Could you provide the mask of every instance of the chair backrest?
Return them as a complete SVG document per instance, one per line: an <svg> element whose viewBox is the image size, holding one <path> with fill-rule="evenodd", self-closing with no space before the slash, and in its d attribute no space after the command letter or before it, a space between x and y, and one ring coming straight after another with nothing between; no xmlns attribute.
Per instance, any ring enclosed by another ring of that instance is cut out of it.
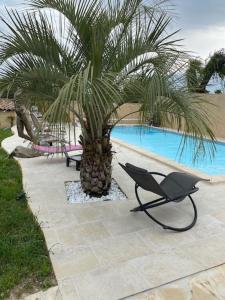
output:
<svg viewBox="0 0 225 300"><path fill-rule="evenodd" d="M150 191L161 196L165 196L165 194L161 188L159 184L149 172L145 169L140 168L128 163L126 163L126 165L119 163L120 165L128 174L135 182L139 186L144 189L148 191Z"/></svg>

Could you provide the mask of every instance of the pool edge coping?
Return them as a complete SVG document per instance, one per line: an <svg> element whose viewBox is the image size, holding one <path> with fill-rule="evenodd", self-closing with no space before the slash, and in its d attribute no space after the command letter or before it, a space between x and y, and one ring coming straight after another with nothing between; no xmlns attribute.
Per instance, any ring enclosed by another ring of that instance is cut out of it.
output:
<svg viewBox="0 0 225 300"><path fill-rule="evenodd" d="M148 158L153 159L168 166L184 172L187 172L193 175L200 177L204 179L210 179L209 183L211 184L220 183L224 183L225 181L225 175L209 175L200 171L195 170L191 168L189 168L173 160L168 159L164 157L151 152L152 151L147 151L138 147L125 142L117 138L112 137L114 138L111 138L112 142L117 144L130 150L135 152Z"/></svg>

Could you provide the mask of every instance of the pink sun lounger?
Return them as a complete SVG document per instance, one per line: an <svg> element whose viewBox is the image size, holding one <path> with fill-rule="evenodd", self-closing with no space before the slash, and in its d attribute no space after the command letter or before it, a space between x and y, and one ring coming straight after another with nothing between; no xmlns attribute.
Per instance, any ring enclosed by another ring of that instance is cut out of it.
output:
<svg viewBox="0 0 225 300"><path fill-rule="evenodd" d="M77 144L78 145L66 145L65 147L61 146L44 146L32 144L34 145L32 146L34 150L44 153L53 154L67 152L79 150L81 150L83 149L81 145Z"/></svg>

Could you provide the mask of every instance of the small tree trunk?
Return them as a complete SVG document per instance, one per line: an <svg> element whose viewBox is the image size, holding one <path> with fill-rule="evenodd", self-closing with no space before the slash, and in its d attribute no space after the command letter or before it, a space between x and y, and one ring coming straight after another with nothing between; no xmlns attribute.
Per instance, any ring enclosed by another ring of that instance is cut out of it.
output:
<svg viewBox="0 0 225 300"><path fill-rule="evenodd" d="M20 105L16 100L15 109L17 116L17 126L18 136L25 139L29 140L33 142L35 141L35 135L33 129L33 122L30 116L30 112L26 109L24 105Z"/></svg>
<svg viewBox="0 0 225 300"><path fill-rule="evenodd" d="M107 137L101 141L97 141L91 144L86 142L83 146L83 157L82 157L80 173L81 184L84 191L86 193L93 196L99 196L106 195L109 189L111 184L112 174L112 165L111 167L112 160L112 156L110 139Z"/></svg>
<svg viewBox="0 0 225 300"><path fill-rule="evenodd" d="M196 92L201 93L207 93L206 88L213 74L214 73L209 73L208 75L208 73L204 75L204 77L201 82L199 86L196 90Z"/></svg>

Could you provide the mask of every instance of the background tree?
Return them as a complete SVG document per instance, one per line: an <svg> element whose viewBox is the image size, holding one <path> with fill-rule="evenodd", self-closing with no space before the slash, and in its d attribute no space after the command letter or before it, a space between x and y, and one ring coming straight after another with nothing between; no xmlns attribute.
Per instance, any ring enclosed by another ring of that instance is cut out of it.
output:
<svg viewBox="0 0 225 300"><path fill-rule="evenodd" d="M220 49L222 50L217 51L211 56L209 57L208 61L204 67L200 59L191 59L189 62L189 66L186 72L187 83L189 91L193 92L202 93L207 93L206 89L209 82L211 78L219 77L219 78L223 80L225 75L225 54L224 49Z"/></svg>
<svg viewBox="0 0 225 300"><path fill-rule="evenodd" d="M198 88L202 80L203 76L203 64L201 60L199 59L190 59L189 61L188 68L186 72L186 77L188 90L191 92L197 92L195 91L199 89Z"/></svg>
<svg viewBox="0 0 225 300"><path fill-rule="evenodd" d="M51 122L64 123L68 121L68 113L72 112L80 122L82 131L80 138L83 149L83 157L81 165L81 183L84 191L90 194L101 195L107 192L111 184L112 166L112 146L110 140L111 132L116 123L112 121L117 117L116 111L120 106L129 101L136 101L141 104L139 109L143 121L148 119L150 115L158 114L162 125L171 124L182 130L187 134L191 133L195 137L200 137L195 140L197 149L204 149L203 136L210 136L213 140L213 134L210 129L210 122L206 112L203 108L201 99L193 99L178 82L185 66L183 62L184 54L178 50L174 36L176 32L168 33L171 19L161 6L140 0L109 1L87 0L32 0L28 11L21 14L15 11L8 11L8 17L2 19L8 29L7 34L2 34L0 46L1 74L0 88L4 89L11 85L20 91L20 98L27 106L34 101L42 101L50 105L45 117Z"/></svg>

